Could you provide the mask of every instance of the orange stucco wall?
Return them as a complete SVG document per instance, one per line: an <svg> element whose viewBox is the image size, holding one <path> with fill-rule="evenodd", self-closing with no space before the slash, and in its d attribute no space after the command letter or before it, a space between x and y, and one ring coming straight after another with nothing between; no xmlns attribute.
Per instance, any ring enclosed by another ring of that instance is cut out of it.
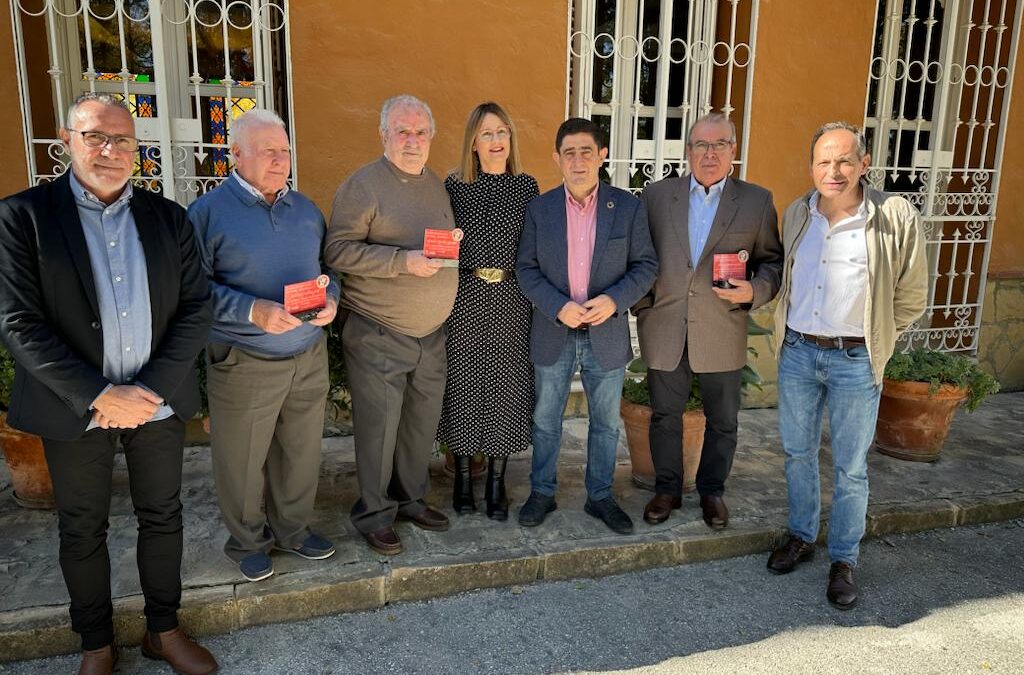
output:
<svg viewBox="0 0 1024 675"><path fill-rule="evenodd" d="M5 168L0 173L0 197L21 191L28 186L28 177L17 74L15 66L15 49L9 8L4 6L0 12L0 120L5 120L0 126L0 156L5 157Z"/></svg>
<svg viewBox="0 0 1024 675"><path fill-rule="evenodd" d="M551 159L552 140L565 111L565 43L567 12L565 3L551 0L522 0L512 3L501 0L392 0L384 4L354 0L305 0L293 3L290 14L297 166L300 189L327 211L337 185L356 168L380 156L382 150L377 131L381 103L393 94L410 93L423 99L432 107L438 128L428 165L442 177L457 164L468 112L479 102L492 99L507 107L518 127L521 154L526 171L537 177L543 189L558 184L558 173Z"/></svg>
<svg viewBox="0 0 1024 675"><path fill-rule="evenodd" d="M1013 89L1010 103L1009 124L1007 124L1000 182L997 198L997 208L989 270L991 275L1024 277L1024 62L1019 51L1013 79Z"/></svg>
<svg viewBox="0 0 1024 675"><path fill-rule="evenodd" d="M751 115L747 179L771 189L780 213L793 200L811 187L808 156L810 136L823 122L845 120L858 125L863 123L868 72L871 55L875 2L795 2L791 0L762 0L760 4Z"/></svg>

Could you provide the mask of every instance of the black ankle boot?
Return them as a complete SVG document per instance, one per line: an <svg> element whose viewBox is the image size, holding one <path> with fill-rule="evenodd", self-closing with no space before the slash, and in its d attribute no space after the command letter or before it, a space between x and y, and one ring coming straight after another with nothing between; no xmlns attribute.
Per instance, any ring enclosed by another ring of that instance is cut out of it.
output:
<svg viewBox="0 0 1024 675"><path fill-rule="evenodd" d="M497 458L489 457L488 462L488 474L485 489L486 513L489 518L501 521L507 520L508 516L509 503L506 491L504 479L507 462L507 458Z"/></svg>
<svg viewBox="0 0 1024 675"><path fill-rule="evenodd" d="M476 511L473 493L471 470L471 458L457 455L453 455L455 467L452 502L455 513L460 514L464 511Z"/></svg>

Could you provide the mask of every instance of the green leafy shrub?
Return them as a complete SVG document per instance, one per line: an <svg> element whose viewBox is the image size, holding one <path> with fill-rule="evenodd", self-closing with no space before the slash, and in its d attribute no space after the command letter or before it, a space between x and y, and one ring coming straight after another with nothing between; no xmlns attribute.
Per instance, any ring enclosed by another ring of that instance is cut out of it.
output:
<svg viewBox="0 0 1024 675"><path fill-rule="evenodd" d="M12 391L14 377L15 365L14 359L3 346L0 346L0 410L5 411L8 409Z"/></svg>
<svg viewBox="0 0 1024 675"><path fill-rule="evenodd" d="M965 389L968 393L963 405L969 412L975 410L986 397L999 391L1000 385L993 377L981 369L973 359L963 356L921 348L917 348L907 353L896 353L887 363L884 374L887 379L900 381L925 382L930 384L929 390L930 394L936 393L942 384L948 384Z"/></svg>

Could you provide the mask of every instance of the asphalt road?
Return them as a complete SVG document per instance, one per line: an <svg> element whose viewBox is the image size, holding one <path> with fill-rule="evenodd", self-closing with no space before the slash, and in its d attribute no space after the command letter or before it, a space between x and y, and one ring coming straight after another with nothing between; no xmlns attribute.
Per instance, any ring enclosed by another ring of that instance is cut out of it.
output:
<svg viewBox="0 0 1024 675"><path fill-rule="evenodd" d="M822 549L815 561L782 578L768 574L761 555L592 580L571 581L475 592L441 600L394 605L375 611L255 628L202 640L219 657L223 674L395 674L500 673L510 674L612 672L640 674L712 673L903 674L1024 673L1024 520L1000 524L892 537L864 544L857 576L863 593L859 607L846 613L832 609L824 599L828 560ZM0 666L2 675L76 673L77 655ZM167 667L144 660L135 648L123 650L120 674L171 672Z"/></svg>

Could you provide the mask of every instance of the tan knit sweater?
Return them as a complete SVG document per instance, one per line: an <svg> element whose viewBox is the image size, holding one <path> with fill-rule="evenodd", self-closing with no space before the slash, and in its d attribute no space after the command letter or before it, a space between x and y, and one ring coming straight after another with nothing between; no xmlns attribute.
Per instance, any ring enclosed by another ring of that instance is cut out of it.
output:
<svg viewBox="0 0 1024 675"><path fill-rule="evenodd" d="M409 273L406 264L406 251L422 249L425 228L453 229L454 220L447 192L438 177L428 169L418 176L404 173L385 158L380 159L359 169L340 185L335 195L324 247L324 262L340 274L342 306L400 333L414 337L423 337L440 328L452 310L458 282L456 268L442 268L433 277L419 277Z"/></svg>

